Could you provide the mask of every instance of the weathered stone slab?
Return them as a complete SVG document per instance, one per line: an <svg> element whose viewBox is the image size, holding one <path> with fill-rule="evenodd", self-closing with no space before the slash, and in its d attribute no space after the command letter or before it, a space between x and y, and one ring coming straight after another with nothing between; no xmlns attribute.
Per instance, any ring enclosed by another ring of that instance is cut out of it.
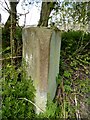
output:
<svg viewBox="0 0 90 120"><path fill-rule="evenodd" d="M61 41L60 32L58 31L54 31L50 29L37 27L30 27L28 28L24 28L23 31L22 35L23 39L23 56L28 64L27 73L28 75L32 77L34 84L34 85L36 89L36 93L35 104L36 104L42 109L45 111L45 109L47 101L47 94L51 100L54 98L56 90L56 77L59 71L59 67L60 51L60 47ZM41 111L36 109L36 112L38 113Z"/></svg>
<svg viewBox="0 0 90 120"><path fill-rule="evenodd" d="M50 47L49 45L50 49L49 62L49 68L48 83L48 94L50 99L53 100L54 96L55 98L56 86L57 88L56 82L56 78L59 72L59 68L60 54L61 41L60 32L58 31L53 31L51 36Z"/></svg>

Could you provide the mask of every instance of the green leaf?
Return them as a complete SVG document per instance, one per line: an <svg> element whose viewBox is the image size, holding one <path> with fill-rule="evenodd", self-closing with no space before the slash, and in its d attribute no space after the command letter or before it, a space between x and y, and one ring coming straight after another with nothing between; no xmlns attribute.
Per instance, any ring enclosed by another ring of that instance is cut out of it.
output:
<svg viewBox="0 0 90 120"><path fill-rule="evenodd" d="M64 85L64 88L65 92L71 92L72 90L70 86L68 85Z"/></svg>
<svg viewBox="0 0 90 120"><path fill-rule="evenodd" d="M71 77L71 73L68 71L64 71L64 76L68 78Z"/></svg>

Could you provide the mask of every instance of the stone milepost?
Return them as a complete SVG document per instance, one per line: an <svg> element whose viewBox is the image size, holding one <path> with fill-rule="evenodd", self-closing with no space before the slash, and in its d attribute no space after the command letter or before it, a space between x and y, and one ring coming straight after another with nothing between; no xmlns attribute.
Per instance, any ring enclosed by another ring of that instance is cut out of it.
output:
<svg viewBox="0 0 90 120"><path fill-rule="evenodd" d="M52 100L55 96L57 86L56 83L56 78L59 72L59 64L60 56L61 38L60 31L56 30L54 30L42 27L27 27L23 29L22 37L23 39L23 57L26 61L28 65L27 70L27 74L29 77L30 75L33 80L34 85L36 90L35 104L39 106L43 111L45 111L47 100L48 98ZM40 112L40 110L36 108L36 113L39 114Z"/></svg>

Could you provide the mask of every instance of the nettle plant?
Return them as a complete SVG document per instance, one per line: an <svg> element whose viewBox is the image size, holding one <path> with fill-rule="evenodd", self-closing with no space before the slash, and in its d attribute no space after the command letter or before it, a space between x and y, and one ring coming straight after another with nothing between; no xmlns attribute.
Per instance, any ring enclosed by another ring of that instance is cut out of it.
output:
<svg viewBox="0 0 90 120"><path fill-rule="evenodd" d="M34 106L29 102L24 99L25 98L33 102L34 101L35 93L35 89L33 85L33 81L32 81L31 77L27 77L25 69L25 65L23 65L17 69L15 68L17 67L8 64L2 71L3 75L1 81L2 79L2 118L10 119L11 118L33 118L35 116L34 113Z"/></svg>
<svg viewBox="0 0 90 120"><path fill-rule="evenodd" d="M89 48L90 44L90 33L86 33L82 31L67 31L69 32L64 32L62 35L62 45L61 52L60 69L60 73L57 78L57 83L59 87L58 90L57 96L56 98L58 102L59 106L61 106L62 110L62 118L89 118L89 113L88 106L90 102L89 94L90 90L89 84L90 80L90 56L89 58L90 54Z"/></svg>

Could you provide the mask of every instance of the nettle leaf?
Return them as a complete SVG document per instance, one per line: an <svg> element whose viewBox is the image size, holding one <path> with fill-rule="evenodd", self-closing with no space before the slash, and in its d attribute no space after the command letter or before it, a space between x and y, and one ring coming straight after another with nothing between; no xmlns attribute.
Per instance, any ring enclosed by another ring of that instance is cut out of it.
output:
<svg viewBox="0 0 90 120"><path fill-rule="evenodd" d="M71 77L71 73L68 71L64 71L64 76L68 78Z"/></svg>
<svg viewBox="0 0 90 120"><path fill-rule="evenodd" d="M56 111L57 105L58 104L51 101L49 101L46 113L45 113L48 118L50 117L54 117Z"/></svg>
<svg viewBox="0 0 90 120"><path fill-rule="evenodd" d="M72 91L71 86L67 85L64 85L64 88L65 92L71 92Z"/></svg>
<svg viewBox="0 0 90 120"><path fill-rule="evenodd" d="M72 67L77 65L77 63L78 62L75 61L71 62L70 66L72 66Z"/></svg>

